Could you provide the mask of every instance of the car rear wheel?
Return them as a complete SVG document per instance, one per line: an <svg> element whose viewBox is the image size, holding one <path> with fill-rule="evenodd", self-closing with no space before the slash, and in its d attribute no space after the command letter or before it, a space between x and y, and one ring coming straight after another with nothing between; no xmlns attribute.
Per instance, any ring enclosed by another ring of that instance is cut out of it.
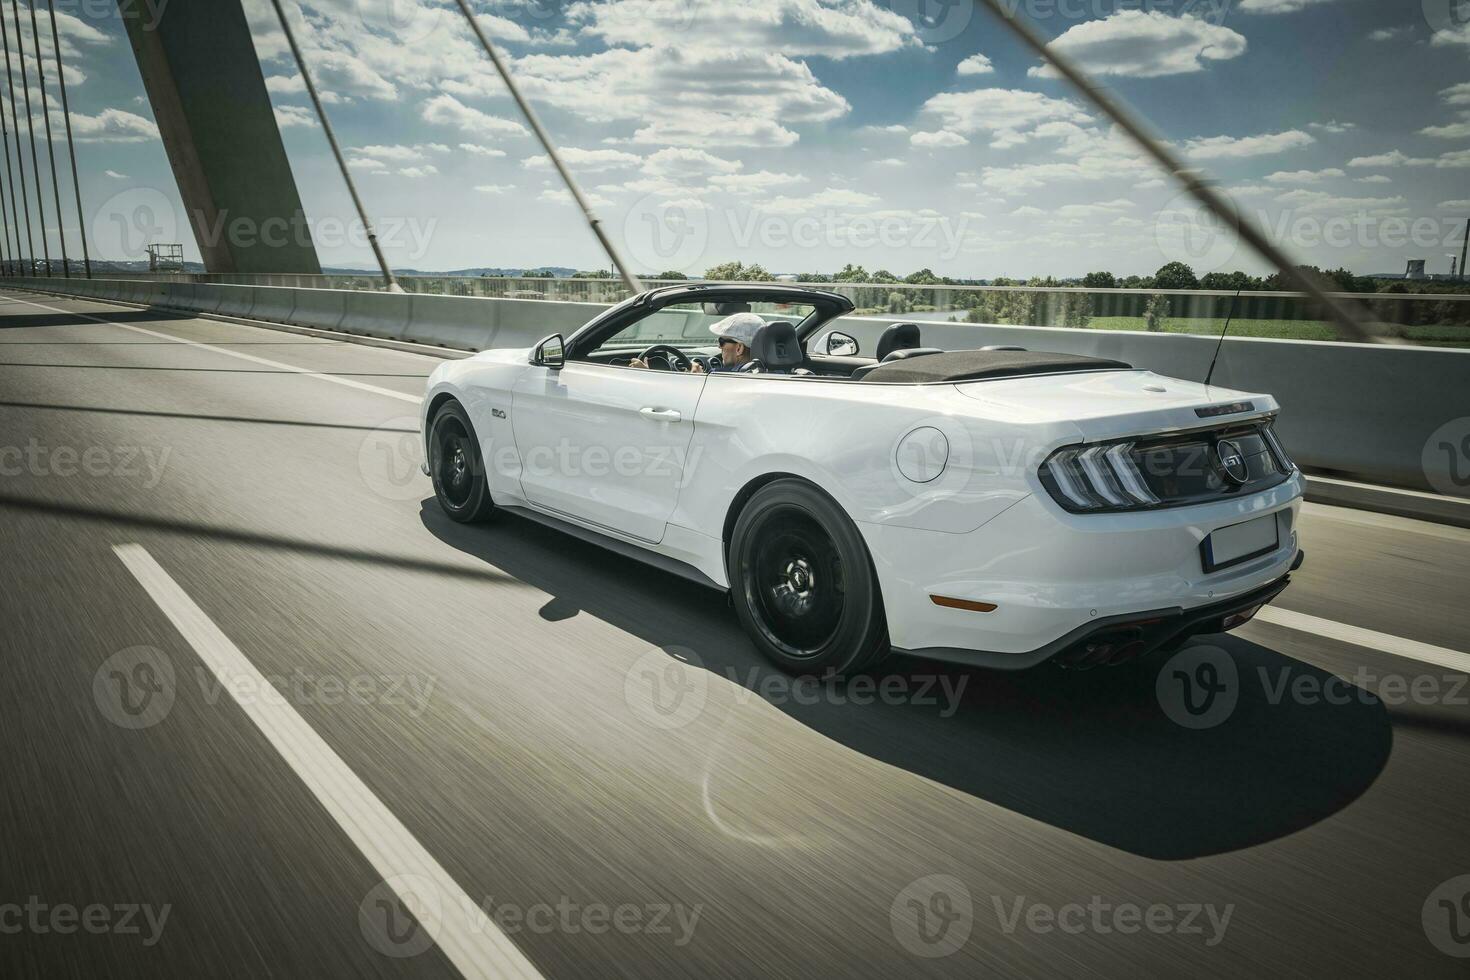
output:
<svg viewBox="0 0 1470 980"><path fill-rule="evenodd" d="M741 512L732 531L729 554L732 591L737 615L757 646L774 664L789 672L801 675L853 674L870 668L885 658L890 649L879 587L865 544L852 520L824 493L803 481L783 478L758 490Z"/></svg>
<svg viewBox="0 0 1470 980"><path fill-rule="evenodd" d="M459 403L450 401L434 415L430 425L428 447L430 475L438 502L449 518L462 523L472 523L486 520L495 508L488 489L488 481L480 450L467 414Z"/></svg>

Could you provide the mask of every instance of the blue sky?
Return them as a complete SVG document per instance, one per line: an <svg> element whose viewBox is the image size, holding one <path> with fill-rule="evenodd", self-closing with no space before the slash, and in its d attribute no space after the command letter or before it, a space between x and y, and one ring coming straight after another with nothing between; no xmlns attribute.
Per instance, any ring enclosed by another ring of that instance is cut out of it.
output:
<svg viewBox="0 0 1470 980"><path fill-rule="evenodd" d="M492 0L477 7L613 235L641 271L692 270L730 259L760 262L773 272L833 271L848 261L902 275L921 267L965 277L1147 273L1176 258L1203 270L1264 267L1210 222L1061 80L1050 77L987 12L934 0ZM1401 271L1410 256L1446 272L1470 209L1470 15L1459 0L1006 0L1148 119L1195 164L1231 190L1242 220L1257 222L1301 261L1362 272ZM449 0L287 0L314 73L394 265L423 269L550 264L591 268L607 264ZM186 254L197 257L114 2L59 0L90 239L99 257L137 258L139 206L156 214L151 234L185 241ZM267 0L245 0L260 56L324 265L372 266L321 131L315 124ZM76 215L66 200L66 224L75 242Z"/></svg>

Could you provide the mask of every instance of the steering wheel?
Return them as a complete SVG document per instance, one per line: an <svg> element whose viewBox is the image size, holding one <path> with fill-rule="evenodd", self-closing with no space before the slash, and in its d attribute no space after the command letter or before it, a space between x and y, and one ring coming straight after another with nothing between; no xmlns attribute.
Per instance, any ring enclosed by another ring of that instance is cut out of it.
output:
<svg viewBox="0 0 1470 980"><path fill-rule="evenodd" d="M662 357L670 370L687 373L692 370L692 362L690 358L676 347L666 344L654 344L645 349L638 357L651 367L655 366L651 358L657 355Z"/></svg>

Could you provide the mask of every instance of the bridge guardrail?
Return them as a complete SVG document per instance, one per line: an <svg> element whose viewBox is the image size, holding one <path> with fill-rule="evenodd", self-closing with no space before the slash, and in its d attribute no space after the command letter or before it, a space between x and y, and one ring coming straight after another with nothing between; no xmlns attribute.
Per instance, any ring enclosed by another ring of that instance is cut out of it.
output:
<svg viewBox="0 0 1470 980"><path fill-rule="evenodd" d="M1212 382L1224 388L1271 393L1284 407L1279 432L1288 449L1302 466L1365 481L1470 497L1470 481L1461 487L1457 439L1470 440L1470 349L1351 344L1231 336L1223 342ZM135 281L13 278L11 284L57 294L82 295L191 311L253 318L469 350L527 346L551 332L571 333L606 305L519 299L481 299L453 296L175 282L140 285ZM1115 358L1169 377L1203 381L1219 338L1175 333L921 321L925 345L954 348L999 344ZM858 339L861 351L872 351L883 328L908 316L855 316L840 319L839 326ZM1442 454L1437 439L1452 450Z"/></svg>

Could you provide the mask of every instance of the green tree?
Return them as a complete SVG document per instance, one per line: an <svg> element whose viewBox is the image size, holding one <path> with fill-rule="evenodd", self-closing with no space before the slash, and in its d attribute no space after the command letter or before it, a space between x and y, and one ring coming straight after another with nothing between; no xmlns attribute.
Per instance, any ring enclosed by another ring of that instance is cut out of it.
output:
<svg viewBox="0 0 1470 980"><path fill-rule="evenodd" d="M1088 272L1082 279L1082 286L1091 289L1108 289L1117 288L1117 278L1111 273L1106 271Z"/></svg>
<svg viewBox="0 0 1470 980"><path fill-rule="evenodd" d="M832 277L833 282L847 282L858 283L871 281L868 272L862 267L847 263L844 268Z"/></svg>
<svg viewBox="0 0 1470 980"><path fill-rule="evenodd" d="M896 283L900 281L894 274L885 269L881 269L872 273L870 281L876 283Z"/></svg>
<svg viewBox="0 0 1470 980"><path fill-rule="evenodd" d="M1170 313L1170 297L1156 294L1151 296L1145 310L1146 329L1151 332L1160 332L1164 330L1164 325Z"/></svg>
<svg viewBox="0 0 1470 980"><path fill-rule="evenodd" d="M910 312L911 305L908 299L902 292L896 291L892 291L888 294L886 306L888 314L902 314Z"/></svg>
<svg viewBox="0 0 1470 980"><path fill-rule="evenodd" d="M753 263L747 266L738 261L732 261L713 266L706 270L704 278L719 281L770 281L772 277L768 271L759 264Z"/></svg>
<svg viewBox="0 0 1470 980"><path fill-rule="evenodd" d="M1192 268L1184 263L1175 261L1166 264L1157 271L1153 278L1153 288L1175 290L1191 290L1199 288L1200 283Z"/></svg>
<svg viewBox="0 0 1470 980"><path fill-rule="evenodd" d="M1264 285L1263 280L1238 270L1229 273L1217 272L1207 273L1200 281L1200 288L1211 290L1226 290L1230 291L1249 290L1260 290Z"/></svg>
<svg viewBox="0 0 1470 980"><path fill-rule="evenodd" d="M942 284L941 279L934 274L931 269L925 268L912 273L903 280L906 284L921 285L935 285Z"/></svg>

